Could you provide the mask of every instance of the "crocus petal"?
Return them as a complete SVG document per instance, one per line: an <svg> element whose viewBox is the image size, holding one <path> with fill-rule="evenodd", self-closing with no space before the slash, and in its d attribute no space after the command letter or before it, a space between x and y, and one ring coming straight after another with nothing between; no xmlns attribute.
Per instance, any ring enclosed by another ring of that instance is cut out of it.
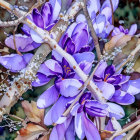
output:
<svg viewBox="0 0 140 140"><path fill-rule="evenodd" d="M51 22L52 22L58 18L59 13L61 9L61 0L49 0L49 3L52 5L53 9L53 14Z"/></svg>
<svg viewBox="0 0 140 140"><path fill-rule="evenodd" d="M101 61L95 73L96 76L100 78L104 78L104 72L107 66L107 63L105 61Z"/></svg>
<svg viewBox="0 0 140 140"><path fill-rule="evenodd" d="M121 82L122 76L121 74L117 74L119 75L114 75L106 80L108 81L106 82L116 85L114 84L119 84Z"/></svg>
<svg viewBox="0 0 140 140"><path fill-rule="evenodd" d="M72 97L76 96L79 92L79 89L82 85L83 84L76 79L63 79L65 80L61 80L56 82L56 86L58 89L61 95L65 96L66 97Z"/></svg>
<svg viewBox="0 0 140 140"><path fill-rule="evenodd" d="M136 32L137 30L137 24L132 24L134 25L131 25L130 29L128 33L128 34L133 36Z"/></svg>
<svg viewBox="0 0 140 140"><path fill-rule="evenodd" d="M127 92L133 95L135 95L139 93L140 93L140 79L135 79L137 80L130 80L126 83L122 85L122 90Z"/></svg>
<svg viewBox="0 0 140 140"><path fill-rule="evenodd" d="M86 20L85 15L81 14L80 14L76 17L76 21L77 23L82 22L86 22Z"/></svg>
<svg viewBox="0 0 140 140"><path fill-rule="evenodd" d="M91 70L92 66L92 63L85 61L83 61L79 63L79 66L85 74L89 74Z"/></svg>
<svg viewBox="0 0 140 140"><path fill-rule="evenodd" d="M62 68L58 62L52 59L50 59L48 60L43 63L38 71L39 72L47 76L51 76L61 74L63 73Z"/></svg>
<svg viewBox="0 0 140 140"><path fill-rule="evenodd" d="M73 31L73 32L71 37L76 47L75 50L75 52L79 52L79 51L83 46L87 45L88 41L88 36L87 25L84 23L81 23L77 24L77 25Z"/></svg>
<svg viewBox="0 0 140 140"><path fill-rule="evenodd" d="M114 103L107 103L108 105L109 116L112 117L110 118L114 117L118 120L124 117L125 115L125 113L122 107L121 106Z"/></svg>
<svg viewBox="0 0 140 140"><path fill-rule="evenodd" d="M52 51L52 59L59 61L57 62L62 62L62 58L63 58L57 51L53 50Z"/></svg>
<svg viewBox="0 0 140 140"><path fill-rule="evenodd" d="M97 16L95 20L93 20L93 26L95 30L96 34L98 34L102 33L102 32L105 27L106 20L105 16L100 14L100 15Z"/></svg>
<svg viewBox="0 0 140 140"><path fill-rule="evenodd" d="M32 86L36 87L45 85L46 84L52 79L50 78L49 78L45 75L41 73L37 73L37 79L36 80L32 82Z"/></svg>
<svg viewBox="0 0 140 140"><path fill-rule="evenodd" d="M112 11L110 7L105 7L101 12L102 15L105 15L106 19L106 21L109 20L109 19L112 15Z"/></svg>
<svg viewBox="0 0 140 140"><path fill-rule="evenodd" d="M45 116L44 121L45 124L48 125L52 125L52 123L56 123L59 119L60 122L60 120L64 120L65 122L65 119L62 115L63 113L66 109L67 103L73 100L73 98L66 98L62 96L57 100L57 101L47 113ZM62 121L61 122L62 124Z"/></svg>
<svg viewBox="0 0 140 140"><path fill-rule="evenodd" d="M85 52L81 53L77 53L72 56L75 58L75 59L77 63L79 63L85 60L86 61L92 63L93 63L93 62L95 58L95 57L94 53L90 52Z"/></svg>
<svg viewBox="0 0 140 140"><path fill-rule="evenodd" d="M66 131L65 135L65 139L68 140L75 140L75 133L74 124L74 120L73 118L69 126Z"/></svg>
<svg viewBox="0 0 140 140"><path fill-rule="evenodd" d="M53 112L52 107L47 113L44 118L44 124L47 125L52 125L54 123L52 119L52 110Z"/></svg>
<svg viewBox="0 0 140 140"><path fill-rule="evenodd" d="M68 38L64 45L65 51L72 55L74 53L75 49L75 45L71 38Z"/></svg>
<svg viewBox="0 0 140 140"><path fill-rule="evenodd" d="M100 1L98 0L89 0L87 4L87 7L90 17L93 18L92 15L93 12L97 13L99 11L100 7Z"/></svg>
<svg viewBox="0 0 140 140"><path fill-rule="evenodd" d="M118 104L124 105L128 105L134 103L135 99L136 98L132 95L123 91L117 90L110 100L113 102L120 103Z"/></svg>
<svg viewBox="0 0 140 140"><path fill-rule="evenodd" d="M79 50L79 53L87 52L90 51L91 47L88 45L84 46Z"/></svg>
<svg viewBox="0 0 140 140"><path fill-rule="evenodd" d="M77 25L77 23L75 22L71 24L68 28L66 32L67 35L68 33L68 37L71 37L75 28Z"/></svg>
<svg viewBox="0 0 140 140"><path fill-rule="evenodd" d="M84 104L82 103L85 102L87 100L91 99L91 92L86 92L80 97L79 102L80 104Z"/></svg>
<svg viewBox="0 0 140 140"><path fill-rule="evenodd" d="M42 16L39 12L38 9L34 8L32 14L33 22L39 27L43 29L44 29L44 21Z"/></svg>
<svg viewBox="0 0 140 140"><path fill-rule="evenodd" d="M113 85L106 82L96 82L97 85L99 89L103 92L103 97L104 95L105 99L109 100L113 95L115 93L115 89Z"/></svg>
<svg viewBox="0 0 140 140"><path fill-rule="evenodd" d="M43 39L37 34L39 33L37 33L33 30L31 28L30 34L34 42L35 41L37 43L43 43Z"/></svg>
<svg viewBox="0 0 140 140"><path fill-rule="evenodd" d="M62 115L66 108L68 103L72 101L74 98L66 98L62 96L61 96L57 102L56 102L52 108L53 112L52 110L52 119L55 124L58 120L60 120L61 117L64 121L63 117L64 118Z"/></svg>
<svg viewBox="0 0 140 140"><path fill-rule="evenodd" d="M28 25L24 24L22 28L21 26L22 31L28 36L30 36L30 31L31 29Z"/></svg>
<svg viewBox="0 0 140 140"><path fill-rule="evenodd" d="M70 112L72 116L75 116L79 107L80 107L80 104L78 103L76 103L72 108Z"/></svg>
<svg viewBox="0 0 140 140"><path fill-rule="evenodd" d="M109 106L106 104L102 104L97 101L91 100L88 101L88 99L85 104L85 112L86 110L87 114L89 114L89 115L94 117L95 116L102 117L107 115L108 111L105 109Z"/></svg>
<svg viewBox="0 0 140 140"><path fill-rule="evenodd" d="M63 124L59 124L54 127L51 133L49 140L63 140L65 135L65 133L70 124L72 117L70 116Z"/></svg>
<svg viewBox="0 0 140 140"><path fill-rule="evenodd" d="M105 1L102 6L101 9L102 10L106 7L110 7L111 9L111 5L110 0L105 0ZM114 12L117 8L119 3L119 0L112 0L113 8L113 10Z"/></svg>
<svg viewBox="0 0 140 140"><path fill-rule="evenodd" d="M108 76L108 78L112 76L115 72L115 66L113 65L108 66L105 70L104 76L105 78L107 74Z"/></svg>
<svg viewBox="0 0 140 140"><path fill-rule="evenodd" d="M74 125L75 123L75 130L77 135L79 139L84 139L85 136L83 122L82 117L82 113L77 113L75 116Z"/></svg>
<svg viewBox="0 0 140 140"><path fill-rule="evenodd" d="M22 56L18 55L19 54L14 54L2 56L0 56L0 64L4 66L6 68L11 70L9 71L16 72L17 72L25 68L29 62L33 55L34 54L29 53L27 54L26 54Z"/></svg>
<svg viewBox="0 0 140 140"><path fill-rule="evenodd" d="M43 93L41 95L37 101L37 106L42 109L42 108L46 108L50 106L51 105L56 102L59 96L59 94L57 90L54 85L49 88Z"/></svg>
<svg viewBox="0 0 140 140"><path fill-rule="evenodd" d="M41 14L43 18L45 26L47 26L49 24L52 17L52 9L53 11L51 4L47 2L42 6L41 10Z"/></svg>
<svg viewBox="0 0 140 140"><path fill-rule="evenodd" d="M83 112L82 117L82 118L84 130L87 140L101 140L99 132L92 121L90 120L89 119Z"/></svg>
<svg viewBox="0 0 140 140"><path fill-rule="evenodd" d="M16 48L19 50L17 51L24 52L30 51L40 46L40 44L33 42L32 38L25 35L20 34L16 34L15 36ZM11 35L11 36L6 38L5 43L7 46L15 50L14 39L13 40L13 35Z"/></svg>

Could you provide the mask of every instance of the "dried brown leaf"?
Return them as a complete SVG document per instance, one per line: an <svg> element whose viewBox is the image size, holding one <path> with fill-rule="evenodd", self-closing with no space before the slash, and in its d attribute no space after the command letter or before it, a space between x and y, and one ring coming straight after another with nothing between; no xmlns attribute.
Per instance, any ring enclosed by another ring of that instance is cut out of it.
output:
<svg viewBox="0 0 140 140"><path fill-rule="evenodd" d="M140 55L139 57L136 61L134 67L133 66L134 71L140 73Z"/></svg>
<svg viewBox="0 0 140 140"><path fill-rule="evenodd" d="M38 125L32 124L34 123L30 123L26 125L28 126L25 128L21 128L19 132L19 134L15 140L35 140L43 133L47 131L42 127Z"/></svg>
<svg viewBox="0 0 140 140"><path fill-rule="evenodd" d="M23 101L22 104L22 108L23 106L26 115L28 119L32 122L41 124L43 122L44 116L44 109L38 109L36 103L37 102L31 101L31 103L30 103L27 101Z"/></svg>
<svg viewBox="0 0 140 140"><path fill-rule="evenodd" d="M123 46L127 44L126 43L130 40L131 40L131 37L133 37L129 35L125 35L122 33L118 34L120 35L113 36L109 42L105 44L105 51L107 51L107 52L111 50L115 47Z"/></svg>

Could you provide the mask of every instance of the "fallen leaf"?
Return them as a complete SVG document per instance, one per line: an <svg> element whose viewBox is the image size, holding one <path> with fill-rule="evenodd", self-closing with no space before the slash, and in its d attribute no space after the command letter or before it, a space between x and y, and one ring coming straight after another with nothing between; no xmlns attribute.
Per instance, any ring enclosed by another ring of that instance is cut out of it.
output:
<svg viewBox="0 0 140 140"><path fill-rule="evenodd" d="M125 46L128 41L130 41L132 36L128 35L124 35L124 33L119 33L121 34L112 37L110 41L105 44L105 51L107 51L107 52L111 50L116 47Z"/></svg>
<svg viewBox="0 0 140 140"><path fill-rule="evenodd" d="M111 137L113 133L112 131L103 130L100 134L101 136L101 140L106 140L106 139Z"/></svg>
<svg viewBox="0 0 140 140"><path fill-rule="evenodd" d="M19 132L19 134L15 140L36 140L43 132L47 132L47 130L42 127L38 125L32 124L34 123L29 123L29 125L28 123L26 128L21 128Z"/></svg>
<svg viewBox="0 0 140 140"><path fill-rule="evenodd" d="M121 63L123 59L126 59L131 52L136 48L136 45L138 41L138 38L136 37L132 37L130 41L127 42L127 46L126 44L122 49L122 53L121 51L115 58L113 62L114 65L117 65Z"/></svg>
<svg viewBox="0 0 140 140"><path fill-rule="evenodd" d="M37 102L31 101L31 103L30 103L27 101L23 101L22 104L22 106L27 117L30 121L36 123L43 124L44 114L44 109L38 109L36 103Z"/></svg>
<svg viewBox="0 0 140 140"><path fill-rule="evenodd" d="M133 66L134 71L140 73L140 55L139 57L136 61L134 67Z"/></svg>

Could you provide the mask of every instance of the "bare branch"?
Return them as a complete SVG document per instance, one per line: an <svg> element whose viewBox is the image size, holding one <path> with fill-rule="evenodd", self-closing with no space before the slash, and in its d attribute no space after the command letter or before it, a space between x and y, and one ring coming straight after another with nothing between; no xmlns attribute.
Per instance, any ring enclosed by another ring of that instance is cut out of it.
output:
<svg viewBox="0 0 140 140"><path fill-rule="evenodd" d="M115 133L114 134L109 140L113 140L115 137L120 135L132 129L138 125L140 124L140 120L136 121L135 123L133 123L127 127L123 129L120 131L118 131Z"/></svg>
<svg viewBox="0 0 140 140"><path fill-rule="evenodd" d="M88 22L88 25L91 31L91 35L93 39L97 54L98 60L102 59L101 58L101 54L102 55L100 50L99 41L98 43L98 38L95 31L93 27L92 21L90 17L88 12L87 8L86 4L87 6L86 1L88 0L83 0L84 2L83 11L86 18Z"/></svg>

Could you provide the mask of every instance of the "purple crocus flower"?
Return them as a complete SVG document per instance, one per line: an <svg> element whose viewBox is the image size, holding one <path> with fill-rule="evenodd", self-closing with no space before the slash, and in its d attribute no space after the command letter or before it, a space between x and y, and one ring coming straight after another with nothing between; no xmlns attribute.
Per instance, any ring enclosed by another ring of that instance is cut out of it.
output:
<svg viewBox="0 0 140 140"><path fill-rule="evenodd" d="M85 135L86 136L88 140L95 139L100 140L100 136L98 131L96 127L92 121L88 118L88 115L92 117L103 117L107 115L108 111L106 110L108 106L107 104L103 104L95 100L91 100L91 93L89 92L85 92L81 97L78 103L76 104L75 105L71 111L71 113L74 117L74 121L75 131L79 139L84 139Z"/></svg>
<svg viewBox="0 0 140 140"><path fill-rule="evenodd" d="M45 3L41 8L41 10L39 13L38 9L34 8L32 14L28 16L28 20L29 19L34 22L37 26L45 30L50 30L55 24L59 14L61 7L61 0L50 0L50 1ZM40 38L36 32L26 25L24 24L22 28L22 29L25 34L26 35L18 34L15 35L16 47L20 52L27 52L35 49L41 45L40 43L42 43L42 39ZM6 38L5 43L7 46L13 49L15 49L13 38L13 35L10 35L12 36Z"/></svg>
<svg viewBox="0 0 140 140"><path fill-rule="evenodd" d="M65 109L61 106L66 107L63 102L57 101L57 103L53 106L53 110L51 107L51 111L50 110L45 118L45 122L48 124L49 124L53 123L52 119L50 119L51 117L54 118L53 115L54 113L56 114L59 114L59 118L58 120L58 115L57 116L58 121L56 122L60 124L58 124L54 127L50 136L50 140L51 140L54 138L60 140L60 135L62 140L63 138L64 140L64 136L66 140L74 140L75 138L75 134L80 138L78 139L82 139L86 136L88 140L95 139L99 140L101 139L98 131L96 127L92 121L88 118L88 115L92 117L102 117L107 115L108 111L106 110L108 106L107 104L102 104L99 102L95 100L91 100L91 93L89 92L87 92L83 94L80 99L79 102L77 102L71 111L71 115L70 115L64 120L64 116L63 118L62 113L60 110ZM62 132L58 131L63 129L64 131ZM58 111L57 109L59 105L59 109ZM72 101L72 99L70 103L69 101L69 105ZM64 121L63 123L62 121L63 119ZM64 105L61 105L61 103L63 104ZM61 97L60 98L64 98L62 97ZM60 100L62 99L58 99ZM64 102L64 100L62 101ZM61 119L61 123L60 122ZM66 101L66 98L65 99ZM67 99L68 101L68 98ZM67 104L68 106L68 103ZM55 111L54 110L55 108Z"/></svg>
<svg viewBox="0 0 140 140"><path fill-rule="evenodd" d="M102 61L98 68L93 78L98 87L103 91L104 97L108 100L124 105L132 104L135 100L133 92L130 91L132 90L124 90L124 88L122 87L126 86L124 85L129 86L129 82L128 81L130 77L121 74L115 73L115 67L113 65L107 66L107 63ZM139 82L138 80L134 80L137 84L135 85L131 83L130 85L132 85L133 89L135 89L134 92L136 92L136 94L138 94L137 90L136 90L138 87L136 89L135 88L134 86L136 86L140 83Z"/></svg>
<svg viewBox="0 0 140 140"><path fill-rule="evenodd" d="M112 33L112 36L119 35L120 34L133 36L136 32L137 30L137 24L133 24L133 26L132 24L129 30L128 29L124 29L124 27L120 25L118 29L118 27L115 27Z"/></svg>
<svg viewBox="0 0 140 140"><path fill-rule="evenodd" d="M31 20L39 27L42 29L46 30L50 30L55 24L59 14L61 7L61 0L50 0L50 1L45 3L41 8L41 9L40 13L39 10L35 8L33 10L32 15L28 18ZM26 33L24 34L31 35L32 39L36 42L38 43L42 43L43 41L41 37L33 30L31 29L26 25L24 25L22 29Z"/></svg>
<svg viewBox="0 0 140 140"><path fill-rule="evenodd" d="M99 0L93 0L95 1L89 0L88 3L87 8L90 16L92 20L94 29L98 37L103 38L107 38L107 37L113 29L115 27L112 24L112 14L111 5L109 0L105 0L105 1L101 7L100 2ZM112 0L113 7L113 11L115 11L117 9L119 2L119 0ZM81 21L86 22L86 19L84 15L80 14L77 18L77 22ZM98 14L96 13L99 12Z"/></svg>
<svg viewBox="0 0 140 140"><path fill-rule="evenodd" d="M46 84L52 77L56 77L54 84L51 88L47 89L50 90L52 89L57 92L53 92L54 96L58 97L58 93L66 97L72 97L76 96L79 92L79 88L82 86L82 82L81 82L79 77L78 76L73 70L65 59L60 56L54 51L52 55L53 55L53 59L50 59L46 61L46 62L42 64L37 74L38 78L32 85L35 86L40 86ZM73 55L73 56L79 65L82 70L87 74L89 73L92 66L92 61L93 63L95 55L91 52L84 52L82 51L87 51L86 47L88 42L88 36L87 31L85 28L85 24L80 23L78 24L77 24L73 31L73 32L69 38L67 34L63 37L62 42L62 46L69 54ZM46 108L45 103L49 95L49 91L45 91L40 97L38 101L38 107L42 108ZM83 42L82 43L81 38L84 38L85 41ZM44 100L44 104L39 100ZM46 95L46 99L44 98Z"/></svg>

